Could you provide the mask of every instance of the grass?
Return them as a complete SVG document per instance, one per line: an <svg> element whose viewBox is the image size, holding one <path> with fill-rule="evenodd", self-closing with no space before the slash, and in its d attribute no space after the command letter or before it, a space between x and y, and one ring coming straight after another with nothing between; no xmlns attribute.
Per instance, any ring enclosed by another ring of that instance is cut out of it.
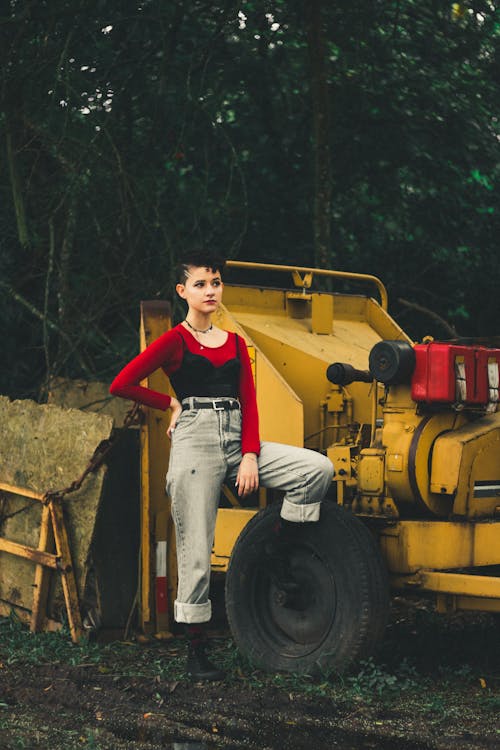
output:
<svg viewBox="0 0 500 750"><path fill-rule="evenodd" d="M76 644L72 643L69 633L64 627L61 631L32 634L13 612L8 618L0 618L0 662L10 666L23 665L63 664L69 666L95 665L103 673L119 670L121 676L159 676L169 680L180 679L183 674L182 648L176 649L169 648L168 659L159 645L146 648L136 643L128 642L115 642L103 644L85 638Z"/></svg>
<svg viewBox="0 0 500 750"><path fill-rule="evenodd" d="M57 665L56 671L42 670L47 683L61 675L74 685L84 684L89 694L106 696L106 685L116 684L115 696L124 695L123 704L104 704L103 713L127 721L131 701L137 708L139 725L145 710L156 716L169 716L170 693L175 690L176 705L183 707L185 698L203 700L224 701L226 695L236 695L240 705L259 706L262 699L268 704L276 700L283 710L308 716L312 707L335 719L341 729L366 733L386 732L385 736L440 737L452 729L475 738L485 734L498 739L497 720L500 704L498 623L481 616L472 621L446 620L429 611L411 610L403 618L393 617L379 655L361 662L347 675L325 674L318 679L289 673L266 673L257 669L238 653L231 638L213 638L213 660L225 669L227 676L223 684L191 690L184 675L185 644L178 640L154 642L145 645L129 642L100 643L87 640L73 645L68 632L31 634L15 615L0 619L0 680L3 667L12 667L4 686L17 685L17 676L23 674L37 678L36 666ZM40 748L50 745L58 750L104 750L128 747L120 734L118 744L113 745L114 720L107 726L87 710L84 697L82 704L56 706L57 723L45 718L44 707L31 698L25 702L21 693L0 695L0 732L8 741L8 750L25 747Z"/></svg>
<svg viewBox="0 0 500 750"><path fill-rule="evenodd" d="M69 634L66 630L50 633L31 634L13 611L9 618L0 618L0 647L3 661L7 664L12 665L19 663L23 664L62 663L73 665L83 662L93 662L98 663L102 655L101 649L94 643L86 639L82 639L81 643L74 645L69 638Z"/></svg>
<svg viewBox="0 0 500 750"><path fill-rule="evenodd" d="M288 694L324 698L340 706L352 703L387 706L396 700L418 700L422 714L438 718L452 715L450 696L462 694L467 695L467 703L486 713L498 712L500 705L500 674L491 665L498 667L498 624L481 617L470 625L446 620L424 609L415 611L412 616L391 626L378 658L370 658L358 664L353 672L347 675L325 674L320 680L289 673L266 673L255 668L239 654L230 638L214 639L214 658L227 672L226 685L237 685L249 690L277 689ZM7 665L63 664L69 666L95 665L98 671L120 677L152 677L171 683L184 680L184 644L175 640L146 646L122 642L102 644L87 640L72 645L68 632L31 634L13 613L9 618L0 618L0 661ZM0 721L5 704L0 703Z"/></svg>

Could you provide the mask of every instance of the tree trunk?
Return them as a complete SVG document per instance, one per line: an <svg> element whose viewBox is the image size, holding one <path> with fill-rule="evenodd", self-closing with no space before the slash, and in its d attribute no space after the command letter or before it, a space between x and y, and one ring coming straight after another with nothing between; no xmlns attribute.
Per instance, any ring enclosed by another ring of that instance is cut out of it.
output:
<svg viewBox="0 0 500 750"><path fill-rule="evenodd" d="M29 244L29 237L23 193L21 187L21 182L16 162L15 151L10 130L7 127L6 136L6 145L7 157L11 186L17 226L18 236L19 241L22 247L27 247Z"/></svg>
<svg viewBox="0 0 500 750"><path fill-rule="evenodd" d="M314 210L313 223L314 245L314 259L317 266L327 268L332 266L333 254L330 246L331 238L331 176L330 143L329 89L326 66L326 59L321 0L304 0L305 13L310 69L310 83L312 106L312 134L314 173Z"/></svg>
<svg viewBox="0 0 500 750"><path fill-rule="evenodd" d="M69 282L76 221L76 198L74 194L70 197L65 232L62 242L59 263L59 272L57 297L58 303L58 324L61 330L67 333L70 327L68 318L69 310L70 286ZM60 337L57 356L58 365L61 363L64 357L64 341Z"/></svg>

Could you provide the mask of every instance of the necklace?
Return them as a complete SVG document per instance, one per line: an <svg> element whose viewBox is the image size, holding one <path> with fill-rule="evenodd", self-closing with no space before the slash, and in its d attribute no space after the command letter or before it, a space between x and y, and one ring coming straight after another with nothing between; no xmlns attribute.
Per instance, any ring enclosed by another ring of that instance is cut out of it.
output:
<svg viewBox="0 0 500 750"><path fill-rule="evenodd" d="M204 330L198 329L192 326L186 318L185 321L190 329L196 332L197 333L205 334L211 331L213 327L212 323L208 328Z"/></svg>

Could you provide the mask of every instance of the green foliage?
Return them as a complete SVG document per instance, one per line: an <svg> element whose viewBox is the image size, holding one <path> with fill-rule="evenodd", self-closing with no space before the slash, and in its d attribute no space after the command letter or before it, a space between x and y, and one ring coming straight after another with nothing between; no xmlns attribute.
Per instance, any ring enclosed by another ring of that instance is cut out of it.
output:
<svg viewBox="0 0 500 750"><path fill-rule="evenodd" d="M65 629L55 632L45 632L32 634L13 611L9 617L0 618L0 661L8 665L41 665L58 663L78 667L93 665L104 674L114 674L114 667L116 660L121 664L118 675L151 676L167 680L178 680L184 675L183 650L171 650L165 659L165 653L146 649L131 643L115 642L107 644L100 644L85 637L77 644L72 644L69 632Z"/></svg>
<svg viewBox="0 0 500 750"><path fill-rule="evenodd" d="M404 660L394 673L387 671L387 668L382 665L376 663L373 658L361 662L359 672L346 680L354 692L359 694L366 700L371 701L375 696L380 698L390 696L405 690L414 689L417 685L417 671Z"/></svg>
<svg viewBox="0 0 500 750"><path fill-rule="evenodd" d="M170 2L107 3L57 1L27 4L11 3L0 19L0 286L0 316L6 333L0 391L16 395L38 395L49 374L107 378L137 349L138 300L171 296L175 260L185 248L204 242L229 257L313 265L313 145L310 72L303 3L261 0L239 3ZM479 2L454 17L449 1L364 4L343 0L322 7L331 113L330 151L332 164L331 265L336 268L378 274L388 284L398 321L416 337L429 332L430 322L396 303L400 297L431 308L467 335L485 335L497 332L499 201L499 15L490 2Z"/></svg>
<svg viewBox="0 0 500 750"><path fill-rule="evenodd" d="M94 643L85 638L77 645L73 645L66 630L36 634L30 634L26 627L19 619L13 611L9 618L0 618L0 650L2 660L7 664L31 664L52 663L61 661L73 665L85 662L98 663L102 657L102 650Z"/></svg>

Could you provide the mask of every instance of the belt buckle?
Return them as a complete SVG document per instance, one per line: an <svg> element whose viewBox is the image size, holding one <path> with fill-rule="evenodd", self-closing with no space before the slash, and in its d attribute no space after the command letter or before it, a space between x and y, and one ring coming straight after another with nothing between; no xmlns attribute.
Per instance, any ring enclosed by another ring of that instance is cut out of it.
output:
<svg viewBox="0 0 500 750"><path fill-rule="evenodd" d="M223 403L221 406L217 406L217 402L216 400L212 400L213 409L217 411L220 411L225 409L225 407Z"/></svg>

